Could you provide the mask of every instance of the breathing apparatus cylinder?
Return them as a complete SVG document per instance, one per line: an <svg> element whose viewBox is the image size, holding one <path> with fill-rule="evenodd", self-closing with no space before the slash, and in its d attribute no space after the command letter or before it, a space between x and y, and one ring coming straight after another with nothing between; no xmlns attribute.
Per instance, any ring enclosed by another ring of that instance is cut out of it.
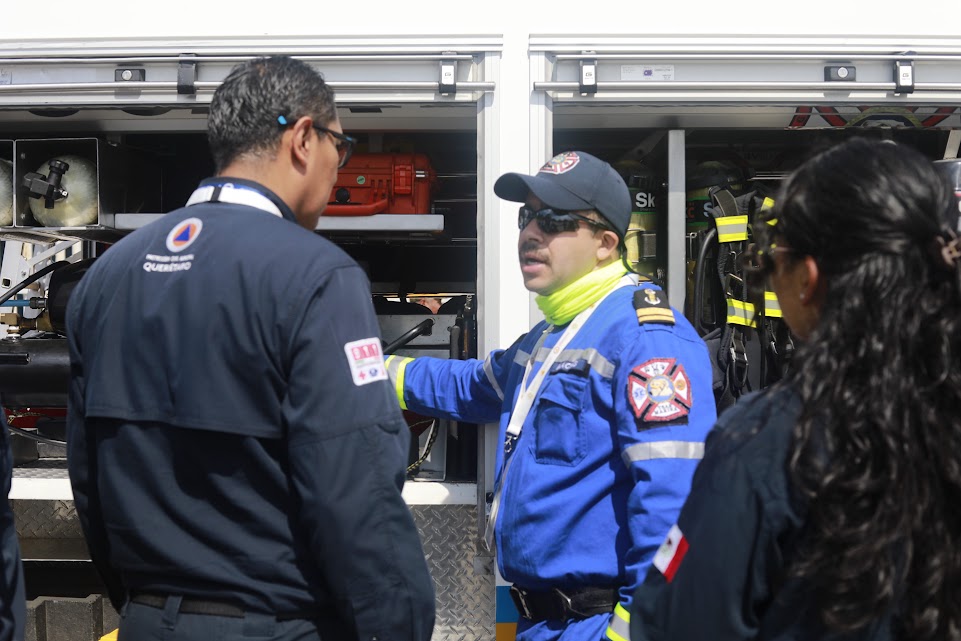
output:
<svg viewBox="0 0 961 641"><path fill-rule="evenodd" d="M0 226L9 226L13 224L13 172L12 163L4 159L0 159Z"/></svg>
<svg viewBox="0 0 961 641"><path fill-rule="evenodd" d="M69 227L90 225L97 223L99 210L98 177L96 164L86 158L75 155L64 155L48 161L37 170L37 175L52 174L51 161L59 161L68 165L60 181L60 186L68 194L63 199L53 199L49 202L43 198L29 198L29 208L35 220L43 226L56 227Z"/></svg>
<svg viewBox="0 0 961 641"><path fill-rule="evenodd" d="M663 265L666 254L664 245L666 240L663 234L658 235L659 221L663 218L666 194L663 180L645 168L637 168L629 173L626 179L632 203L632 214L625 240L627 251L627 260L637 273L662 280L664 269Z"/></svg>

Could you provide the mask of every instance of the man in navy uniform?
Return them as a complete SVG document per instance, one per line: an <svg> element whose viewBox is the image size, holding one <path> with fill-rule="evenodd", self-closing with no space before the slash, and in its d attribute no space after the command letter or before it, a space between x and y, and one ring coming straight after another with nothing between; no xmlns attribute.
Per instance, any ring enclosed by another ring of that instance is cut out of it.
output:
<svg viewBox="0 0 961 641"><path fill-rule="evenodd" d="M712 388L712 373L706 347L684 317L669 307L664 290L628 270L624 241L632 210L627 186L610 165L585 152L573 151L556 155L533 176L512 173L499 177L493 191L506 200L524 203L519 210L518 256L526 288L533 292L545 319L508 349L493 352L485 360L387 359L401 405L415 412L475 423L500 422L500 441L488 535L495 540L500 573L513 584L511 594L521 616L517 638L524 641L619 641L627 636L632 595L688 494L693 472L703 452L703 440L716 419Z"/></svg>
<svg viewBox="0 0 961 641"><path fill-rule="evenodd" d="M378 327L365 274L347 254L313 232L355 141L342 133L331 89L310 66L284 56L245 62L230 73L211 101L207 134L218 175L202 182L185 206L124 238L94 263L71 297L67 320L71 365L68 459L76 505L92 556L121 615L120 638L235 639L429 639L434 623L434 592L414 522L402 496L409 436L385 370Z"/></svg>

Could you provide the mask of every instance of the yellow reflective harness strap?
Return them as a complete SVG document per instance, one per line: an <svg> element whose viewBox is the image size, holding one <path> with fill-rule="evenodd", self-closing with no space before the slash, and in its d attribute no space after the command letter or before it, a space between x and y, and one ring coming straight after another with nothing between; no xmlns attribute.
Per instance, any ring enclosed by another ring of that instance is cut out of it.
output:
<svg viewBox="0 0 961 641"><path fill-rule="evenodd" d="M719 242L735 242L746 241L748 238L748 215L734 215L715 218Z"/></svg>
<svg viewBox="0 0 961 641"><path fill-rule="evenodd" d="M390 355L385 362L386 366L387 372L391 380L394 384L395 392L401 408L404 410L408 409L404 399L404 378L407 365L414 360L413 358Z"/></svg>
<svg viewBox="0 0 961 641"><path fill-rule="evenodd" d="M619 602L615 608L610 620L606 633L607 638L613 641L630 641L630 613Z"/></svg>
<svg viewBox="0 0 961 641"><path fill-rule="evenodd" d="M751 327L755 327L754 317L755 315L755 310L752 304L732 298L727 298L727 323Z"/></svg>
<svg viewBox="0 0 961 641"><path fill-rule="evenodd" d="M779 302L775 293L770 291L765 291L764 298L765 316L771 318L782 318L783 314Z"/></svg>

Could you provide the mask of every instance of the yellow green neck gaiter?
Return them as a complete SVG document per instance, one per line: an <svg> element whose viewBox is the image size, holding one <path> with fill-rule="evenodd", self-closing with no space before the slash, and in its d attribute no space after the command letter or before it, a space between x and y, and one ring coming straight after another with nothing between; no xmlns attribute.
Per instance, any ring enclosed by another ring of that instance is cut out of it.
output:
<svg viewBox="0 0 961 641"><path fill-rule="evenodd" d="M613 289L622 276L627 273L622 261L616 260L611 264L599 269L594 270L572 283L547 296L538 295L535 299L537 305L545 316L548 323L557 326L566 325L579 313L601 298Z"/></svg>

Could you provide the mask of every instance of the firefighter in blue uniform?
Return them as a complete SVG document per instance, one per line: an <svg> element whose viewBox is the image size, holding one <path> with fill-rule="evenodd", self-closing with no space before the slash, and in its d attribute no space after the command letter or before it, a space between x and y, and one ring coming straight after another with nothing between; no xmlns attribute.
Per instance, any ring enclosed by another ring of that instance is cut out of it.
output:
<svg viewBox="0 0 961 641"><path fill-rule="evenodd" d="M10 492L13 457L8 442L6 414L0 414L0 464L2 471L0 506L0 570L0 641L18 641L24 638L25 608L25 601L23 575L17 535L13 513L7 498Z"/></svg>
<svg viewBox="0 0 961 641"><path fill-rule="evenodd" d="M626 184L608 164L582 151L556 155L535 175L505 174L495 184L495 194L507 200L525 203L519 210L519 260L526 287L535 293L546 319L506 350L494 351L484 361L389 357L387 364L403 408L478 424L499 421L503 448L496 457L496 488L487 535L495 541L500 573L513 584L511 593L520 614L517 638L525 641L618 639L626 637L632 594L683 503L707 433L716 418L707 349L688 322L667 304L665 292L625 268L624 238L632 209Z"/></svg>
<svg viewBox="0 0 961 641"><path fill-rule="evenodd" d="M123 239L99 257L73 293L67 313L71 363L68 451L69 469L76 505L93 559L121 616L119 638L236 639L429 639L434 625L434 589L413 520L402 496L409 436L386 373L366 274L345 253L312 232L354 141L342 133L331 90L310 66L286 57L252 60L233 69L210 103L208 134L218 176L201 183L186 205Z"/></svg>

